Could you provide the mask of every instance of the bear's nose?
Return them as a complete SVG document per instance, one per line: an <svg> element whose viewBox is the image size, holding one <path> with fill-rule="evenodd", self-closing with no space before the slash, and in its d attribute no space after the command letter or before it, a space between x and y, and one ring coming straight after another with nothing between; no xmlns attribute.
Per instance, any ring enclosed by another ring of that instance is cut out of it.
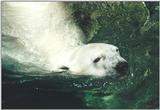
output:
<svg viewBox="0 0 160 110"><path fill-rule="evenodd" d="M119 73L121 75L125 75L128 68L128 62L124 61L122 62L118 62L115 68Z"/></svg>

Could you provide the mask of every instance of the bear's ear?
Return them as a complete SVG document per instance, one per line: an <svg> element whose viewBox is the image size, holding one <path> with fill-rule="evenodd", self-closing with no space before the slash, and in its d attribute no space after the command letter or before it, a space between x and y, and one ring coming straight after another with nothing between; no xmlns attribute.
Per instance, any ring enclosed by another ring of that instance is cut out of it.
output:
<svg viewBox="0 0 160 110"><path fill-rule="evenodd" d="M69 67L65 66L63 66L58 69L66 70L65 71L69 70Z"/></svg>

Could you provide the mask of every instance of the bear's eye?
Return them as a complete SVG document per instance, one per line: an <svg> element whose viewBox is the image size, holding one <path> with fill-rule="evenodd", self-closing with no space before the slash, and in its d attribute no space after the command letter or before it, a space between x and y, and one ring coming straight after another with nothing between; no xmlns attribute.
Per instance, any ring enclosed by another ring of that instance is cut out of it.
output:
<svg viewBox="0 0 160 110"><path fill-rule="evenodd" d="M92 62L96 63L100 61L101 57L98 57Z"/></svg>
<svg viewBox="0 0 160 110"><path fill-rule="evenodd" d="M120 49L116 48L116 52L119 52L119 50Z"/></svg>

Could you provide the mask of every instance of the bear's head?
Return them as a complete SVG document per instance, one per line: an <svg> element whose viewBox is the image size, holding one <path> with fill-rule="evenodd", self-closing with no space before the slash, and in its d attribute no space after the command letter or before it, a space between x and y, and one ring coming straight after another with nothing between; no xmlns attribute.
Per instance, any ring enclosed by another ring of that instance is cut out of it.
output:
<svg viewBox="0 0 160 110"><path fill-rule="evenodd" d="M69 63L69 64L61 68L62 69L69 70L70 72L71 73L77 75L90 75L99 77L110 76L120 76L125 74L128 67L128 64L126 60L120 56L120 54L119 50L116 46L108 44L100 43L93 43L85 45L84 45L74 51L70 58Z"/></svg>

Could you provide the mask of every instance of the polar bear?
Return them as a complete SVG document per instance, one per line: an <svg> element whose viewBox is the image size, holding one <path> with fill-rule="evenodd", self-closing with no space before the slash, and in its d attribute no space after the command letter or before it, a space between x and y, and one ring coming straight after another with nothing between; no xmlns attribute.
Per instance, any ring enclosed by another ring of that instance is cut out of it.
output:
<svg viewBox="0 0 160 110"><path fill-rule="evenodd" d="M2 5L2 60L6 58L6 56L14 59L21 64L38 66L38 67L42 68L50 73L67 71L72 74L77 75L91 75L99 77L116 75L123 72L127 67L127 61L120 56L119 51L117 47L110 44L98 43L85 44L85 37L83 33L79 27L75 24L73 19L71 15L72 11L66 7L64 3L60 2L3 2ZM28 71L32 71L33 68L27 68ZM18 68L17 71L21 71Z"/></svg>
<svg viewBox="0 0 160 110"><path fill-rule="evenodd" d="M119 49L115 46L110 44L100 43L91 43L85 45L72 48L70 48L63 50L57 54L57 57L55 57L54 61L50 61L52 62L56 62L58 63L53 63L51 68L54 67L53 70L61 72L62 71L70 71L70 73L77 75L91 75L99 77L110 76L116 76L123 75L124 71L127 69L128 65L126 60L120 56Z"/></svg>

